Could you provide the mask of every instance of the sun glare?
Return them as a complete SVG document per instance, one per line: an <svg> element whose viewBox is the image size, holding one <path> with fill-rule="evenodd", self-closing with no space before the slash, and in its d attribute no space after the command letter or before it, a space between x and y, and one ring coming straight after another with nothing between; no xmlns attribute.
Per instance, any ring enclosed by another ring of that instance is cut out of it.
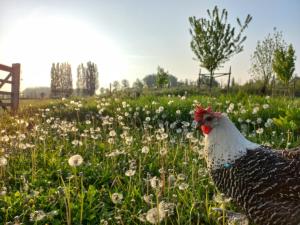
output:
<svg viewBox="0 0 300 225"><path fill-rule="evenodd" d="M68 62L72 64L72 70L74 79L76 79L76 67L82 62L93 61L98 65L100 86L108 86L109 82L120 79L127 72L127 64L124 55L119 47L109 38L99 33L89 25L77 20L71 18L57 17L43 17L39 16L32 16L20 22L18 26L13 29L7 36L5 43L5 47L7 58L4 60L10 63L17 62L22 62L22 72L23 86L36 86L37 84L50 85L50 69L52 62Z"/></svg>

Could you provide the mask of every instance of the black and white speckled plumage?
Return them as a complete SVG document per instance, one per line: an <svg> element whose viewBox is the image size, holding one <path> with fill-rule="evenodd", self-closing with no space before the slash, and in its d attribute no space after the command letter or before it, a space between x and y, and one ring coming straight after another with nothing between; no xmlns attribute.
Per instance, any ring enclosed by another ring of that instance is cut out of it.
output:
<svg viewBox="0 0 300 225"><path fill-rule="evenodd" d="M300 148L289 151L274 151L268 148L247 140L225 114L221 114L217 112L213 112L211 108L205 109L198 105L195 110L194 124L201 129L205 136L204 141L204 153L210 173L218 189L233 200L245 213L251 221L258 225L300 225Z"/></svg>
<svg viewBox="0 0 300 225"><path fill-rule="evenodd" d="M300 225L300 150L291 152L287 151L273 151L266 148L262 147L251 150L247 150L246 154L238 159L228 168L223 167L210 170L211 175L218 189L226 195L232 198L235 203L242 208L251 221L258 225Z"/></svg>

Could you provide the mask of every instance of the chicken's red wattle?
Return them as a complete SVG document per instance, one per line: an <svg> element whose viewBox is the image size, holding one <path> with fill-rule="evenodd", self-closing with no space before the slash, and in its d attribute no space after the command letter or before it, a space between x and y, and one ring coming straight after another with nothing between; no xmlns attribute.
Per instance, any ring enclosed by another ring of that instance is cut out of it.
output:
<svg viewBox="0 0 300 225"><path fill-rule="evenodd" d="M204 134L209 134L211 132L212 128L209 126L203 125L202 124L201 129Z"/></svg>

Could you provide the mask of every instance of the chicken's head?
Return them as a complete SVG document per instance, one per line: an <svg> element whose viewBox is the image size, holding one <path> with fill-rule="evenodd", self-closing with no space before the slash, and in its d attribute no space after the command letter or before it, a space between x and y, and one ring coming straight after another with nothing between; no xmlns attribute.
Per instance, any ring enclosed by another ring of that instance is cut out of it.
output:
<svg viewBox="0 0 300 225"><path fill-rule="evenodd" d="M206 109L200 106L196 106L194 113L194 120L193 122L194 126L196 129L201 128L202 132L205 134L209 134L212 130L218 123L218 121L222 114L219 112L213 112L211 108L211 107L206 108Z"/></svg>

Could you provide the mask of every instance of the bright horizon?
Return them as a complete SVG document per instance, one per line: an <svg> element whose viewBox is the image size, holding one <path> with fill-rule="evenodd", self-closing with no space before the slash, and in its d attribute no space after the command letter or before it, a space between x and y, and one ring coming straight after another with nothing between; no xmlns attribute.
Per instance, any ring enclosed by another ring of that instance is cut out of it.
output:
<svg viewBox="0 0 300 225"><path fill-rule="evenodd" d="M163 2L157 1L95 1L69 1L47 0L42 3L38 1L2 0L0 4L1 11L0 18L0 64L21 63L22 69L21 80L21 90L30 87L50 86L50 70L52 62L68 62L72 65L73 85L76 80L76 67L82 62L92 61L98 65L100 87L108 87L109 83L118 80L127 79L131 83L138 78L142 79L146 75L155 73L158 65L162 67L181 80L187 79L196 81L199 68L197 61L193 60L194 55L190 48L189 16L207 17L206 9L212 9L216 4L220 8L226 8L232 25L237 26L235 20L237 16L243 21L248 13L254 18L245 32L247 39L244 44L244 51L232 58L218 71L228 71L230 65L232 68L233 76L237 82L242 83L250 79L249 69L251 64L250 56L253 52L258 40L263 40L269 33L273 33L273 27L282 32L286 43L292 43L296 52L296 74L299 75L300 65L300 30L297 23L300 19L300 2L294 0L287 3L280 1L253 1L249 2L213 1L174 1L168 0Z"/></svg>

